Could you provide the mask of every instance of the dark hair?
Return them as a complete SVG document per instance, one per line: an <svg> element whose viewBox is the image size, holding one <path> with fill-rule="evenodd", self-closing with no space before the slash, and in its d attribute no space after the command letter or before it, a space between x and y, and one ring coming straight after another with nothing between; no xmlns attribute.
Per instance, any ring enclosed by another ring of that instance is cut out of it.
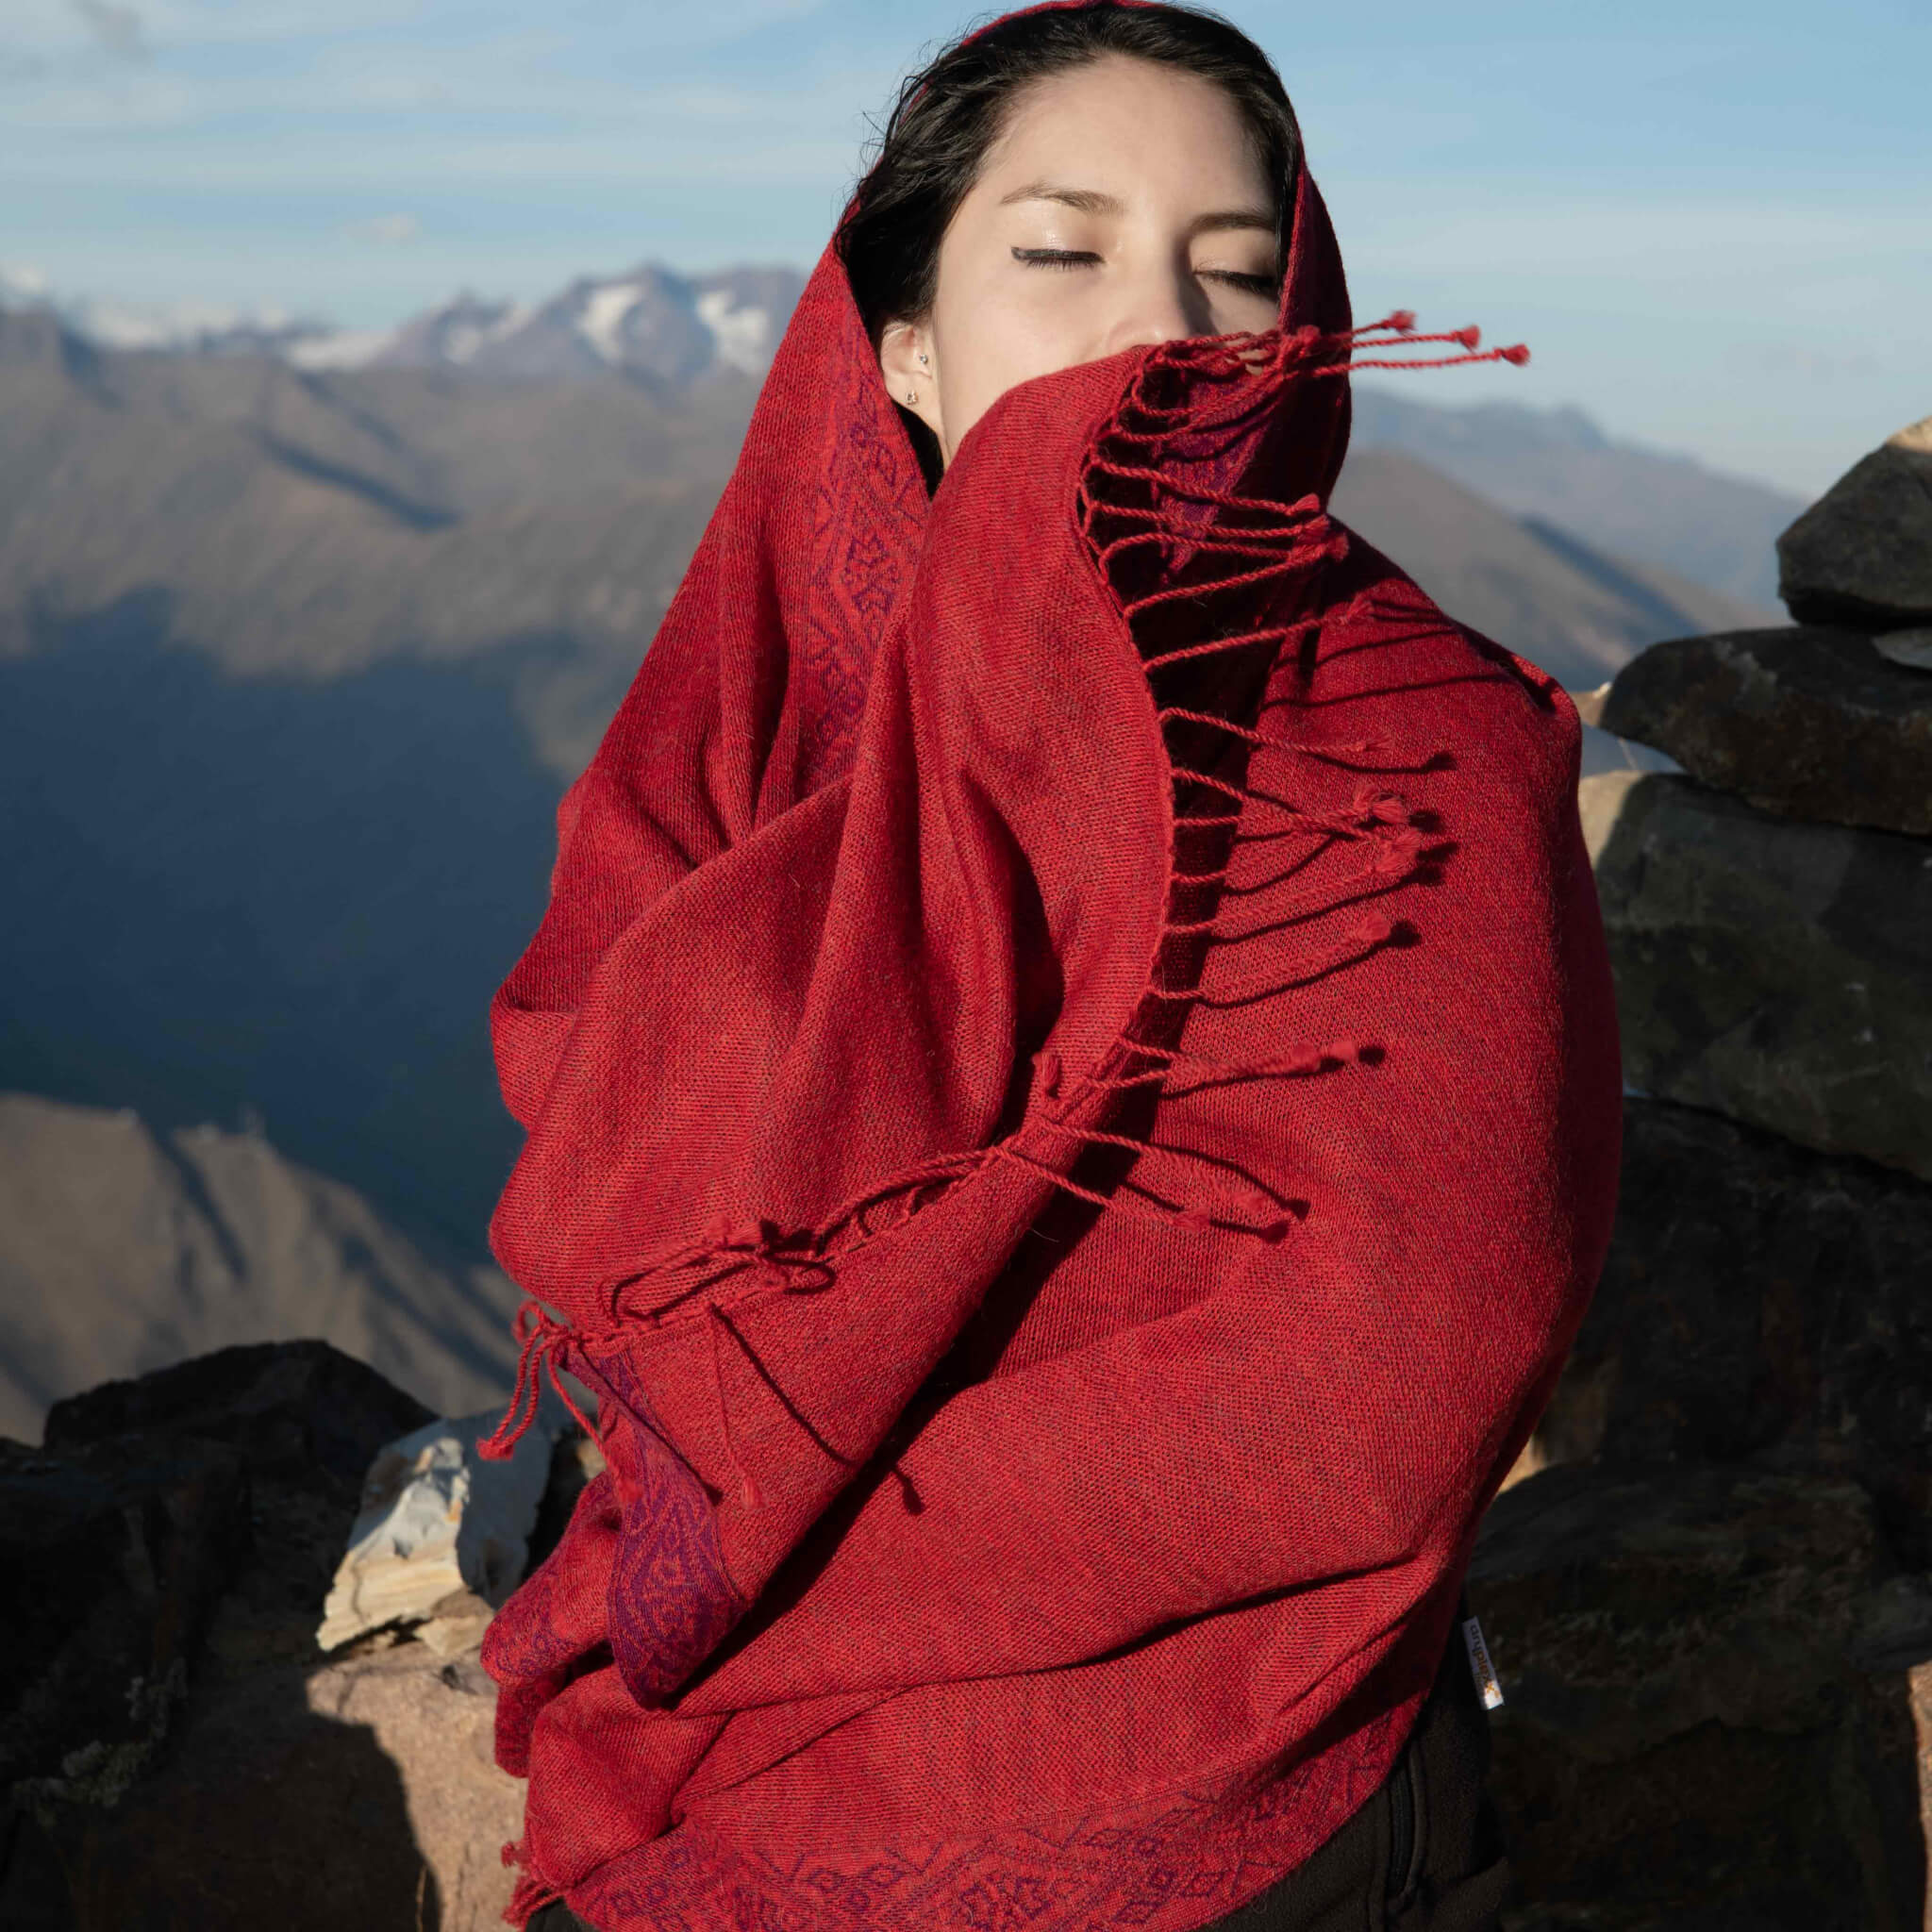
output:
<svg viewBox="0 0 1932 1932"><path fill-rule="evenodd" d="M1181 69L1224 88L1242 116L1257 159L1276 192L1279 245L1285 257L1301 139L1291 106L1273 63L1246 36L1217 15L1180 5L1119 5L1115 0L1023 13L957 41L904 83L837 238L838 250L874 347L889 322L924 319L934 301L941 240L1003 127L1016 93L1026 85L1111 53Z"/></svg>

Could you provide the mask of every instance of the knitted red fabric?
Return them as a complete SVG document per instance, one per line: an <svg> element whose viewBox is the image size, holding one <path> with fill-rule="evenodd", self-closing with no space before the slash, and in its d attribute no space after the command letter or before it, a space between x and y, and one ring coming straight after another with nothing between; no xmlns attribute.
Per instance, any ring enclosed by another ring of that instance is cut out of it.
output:
<svg viewBox="0 0 1932 1932"><path fill-rule="evenodd" d="M1617 1043L1605 950L1576 813L1576 716L1548 678L1442 616L1401 573L1324 513L1346 438L1347 296L1320 196L1302 177L1280 327L1262 336L1159 344L1024 384L975 425L930 503L834 255L820 263L770 374L735 475L624 707L561 809L552 906L492 1009L504 1091L529 1136L491 1227L499 1258L533 1296L526 1367L563 1364L595 1391L608 1459L560 1545L491 1624L500 1762L531 1781L514 1921L556 1894L598 1926L921 1932L942 1925L1191 1932L1281 1876L1333 1833L1385 1775L1437 1665L1477 1522L1544 1405L1607 1241L1620 1132Z"/></svg>

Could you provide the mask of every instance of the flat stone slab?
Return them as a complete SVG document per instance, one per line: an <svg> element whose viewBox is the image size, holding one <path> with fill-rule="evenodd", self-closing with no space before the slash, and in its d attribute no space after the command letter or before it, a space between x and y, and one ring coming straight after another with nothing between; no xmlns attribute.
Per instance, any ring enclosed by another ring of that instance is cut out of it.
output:
<svg viewBox="0 0 1932 1932"><path fill-rule="evenodd" d="M1840 628L1803 625L1714 634L1658 642L1620 671L1605 699L1601 722L1607 731L1662 750L1705 784L1740 794L1763 809L1796 817L1932 837L1932 675L1890 660L1863 634Z"/></svg>
<svg viewBox="0 0 1932 1932"><path fill-rule="evenodd" d="M1932 672L1932 625L1877 634L1872 637L1873 646L1892 662L1920 671Z"/></svg>
<svg viewBox="0 0 1932 1932"><path fill-rule="evenodd" d="M1724 1113L1825 1152L1856 1154L1932 1179L1932 843L1896 834L1781 818L1680 776L1629 773L1585 779L1578 792L1615 972L1624 1078L1640 1091Z"/></svg>
<svg viewBox="0 0 1932 1932"><path fill-rule="evenodd" d="M1904 430L1861 460L1784 532L1777 541L1781 595L1793 618L1802 623L1847 625L1869 630L1891 630L1932 624L1932 435L1922 423Z"/></svg>

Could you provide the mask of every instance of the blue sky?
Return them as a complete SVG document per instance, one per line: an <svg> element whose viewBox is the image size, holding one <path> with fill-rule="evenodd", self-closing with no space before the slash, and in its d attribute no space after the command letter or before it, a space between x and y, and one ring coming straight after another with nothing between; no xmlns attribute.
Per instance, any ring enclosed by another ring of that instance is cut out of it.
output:
<svg viewBox="0 0 1932 1932"><path fill-rule="evenodd" d="M933 0L0 0L0 270L37 271L58 293L128 303L273 306L360 326L385 324L464 287L525 298L651 257L689 269L758 258L810 264L854 175L867 126L908 65L977 12ZM1528 339L1532 366L1413 377L1419 398L1581 403L1614 434L1693 452L1717 466L1814 493L1890 430L1932 409L1932 4L1900 0L1442 4L1225 0L1283 70L1340 230L1360 314L1410 305L1429 326L1480 321L1493 340Z"/></svg>

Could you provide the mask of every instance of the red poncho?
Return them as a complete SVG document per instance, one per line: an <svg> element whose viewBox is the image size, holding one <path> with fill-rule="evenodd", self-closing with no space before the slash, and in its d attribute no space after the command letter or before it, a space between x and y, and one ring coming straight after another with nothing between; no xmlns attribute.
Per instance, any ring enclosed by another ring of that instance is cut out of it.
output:
<svg viewBox="0 0 1932 1932"><path fill-rule="evenodd" d="M500 1686L499 1761L531 1781L515 1920L556 1894L599 1927L832 1932L1201 1927L1298 1865L1370 1795L1402 1746L1438 1662L1479 1519L1543 1407L1593 1286L1611 1220L1621 1109L1614 1013L1592 881L1577 822L1578 721L1550 679L1457 624L1323 509L1346 441L1347 296L1320 196L1302 175L1279 330L1137 350L1014 389L973 429L930 501L835 256L820 262L767 380L736 472L622 710L561 808L552 906L492 1011L504 1093L529 1136L491 1227L497 1255L531 1296L525 1367L560 1363L595 1391L608 1468L586 1491L564 1541L493 1622L483 1660Z"/></svg>

